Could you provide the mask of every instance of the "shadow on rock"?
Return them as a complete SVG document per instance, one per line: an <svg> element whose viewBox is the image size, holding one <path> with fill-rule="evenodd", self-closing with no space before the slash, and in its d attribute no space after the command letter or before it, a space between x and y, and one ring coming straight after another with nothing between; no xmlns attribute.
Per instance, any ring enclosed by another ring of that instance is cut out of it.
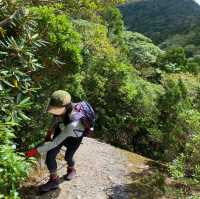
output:
<svg viewBox="0 0 200 199"><path fill-rule="evenodd" d="M150 199L171 198L185 198L186 195L190 195L191 193L188 187L183 186L177 187L177 183L175 183L172 179L168 177L167 169L165 166L155 162L151 161L148 161L146 169L141 170L141 172L133 172L135 171L130 172L128 176L131 180L130 184L120 185L116 185L107 190L110 193L109 196L110 199Z"/></svg>
<svg viewBox="0 0 200 199"><path fill-rule="evenodd" d="M109 199L129 199L131 198L131 194L129 190L126 188L128 188L127 185L117 185L113 187L110 189L106 191L112 194L108 194Z"/></svg>
<svg viewBox="0 0 200 199"><path fill-rule="evenodd" d="M53 190L52 190L48 192L40 192L39 190L39 186L30 186L26 187L23 187L20 191L20 195L21 195L23 199L50 199L57 198L59 195L61 190L60 189L60 188Z"/></svg>

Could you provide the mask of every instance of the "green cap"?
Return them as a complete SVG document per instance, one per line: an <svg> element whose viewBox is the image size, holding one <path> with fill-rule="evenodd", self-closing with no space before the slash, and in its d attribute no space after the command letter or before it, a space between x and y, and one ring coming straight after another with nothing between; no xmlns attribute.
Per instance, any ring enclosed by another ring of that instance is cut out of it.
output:
<svg viewBox="0 0 200 199"><path fill-rule="evenodd" d="M61 115L66 112L65 106L69 104L70 102L71 104L71 97L69 93L63 90L58 90L54 92L53 93L50 100L47 110L48 112L53 114L56 115Z"/></svg>

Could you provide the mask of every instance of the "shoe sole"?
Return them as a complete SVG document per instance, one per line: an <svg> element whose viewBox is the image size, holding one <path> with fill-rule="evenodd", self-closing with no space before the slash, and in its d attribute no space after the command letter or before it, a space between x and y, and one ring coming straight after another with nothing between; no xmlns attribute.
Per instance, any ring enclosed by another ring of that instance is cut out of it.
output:
<svg viewBox="0 0 200 199"><path fill-rule="evenodd" d="M64 180L69 181L73 180L75 177L75 176L71 178L69 178L66 176L65 175Z"/></svg>
<svg viewBox="0 0 200 199"><path fill-rule="evenodd" d="M59 186L55 186L57 187L54 187L48 190L43 190L39 188L39 192L41 193L45 193L50 191L55 190L59 188Z"/></svg>

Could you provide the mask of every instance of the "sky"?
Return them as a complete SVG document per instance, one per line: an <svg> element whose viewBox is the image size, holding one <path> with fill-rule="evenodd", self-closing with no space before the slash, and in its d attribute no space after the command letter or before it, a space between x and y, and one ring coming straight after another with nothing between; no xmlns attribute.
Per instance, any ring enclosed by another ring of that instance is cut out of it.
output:
<svg viewBox="0 0 200 199"><path fill-rule="evenodd" d="M196 2L200 5L200 0L193 0Z"/></svg>

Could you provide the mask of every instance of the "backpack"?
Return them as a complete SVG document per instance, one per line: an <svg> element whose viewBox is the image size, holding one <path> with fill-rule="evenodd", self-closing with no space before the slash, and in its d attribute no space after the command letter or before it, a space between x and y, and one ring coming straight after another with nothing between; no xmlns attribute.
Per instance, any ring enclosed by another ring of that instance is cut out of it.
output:
<svg viewBox="0 0 200 199"><path fill-rule="evenodd" d="M86 101L82 101L78 103L77 103L74 108L76 112L77 112L81 114L83 118L83 120L85 120L89 125L90 130L87 131L93 131L94 126L96 118L95 113L91 105Z"/></svg>

